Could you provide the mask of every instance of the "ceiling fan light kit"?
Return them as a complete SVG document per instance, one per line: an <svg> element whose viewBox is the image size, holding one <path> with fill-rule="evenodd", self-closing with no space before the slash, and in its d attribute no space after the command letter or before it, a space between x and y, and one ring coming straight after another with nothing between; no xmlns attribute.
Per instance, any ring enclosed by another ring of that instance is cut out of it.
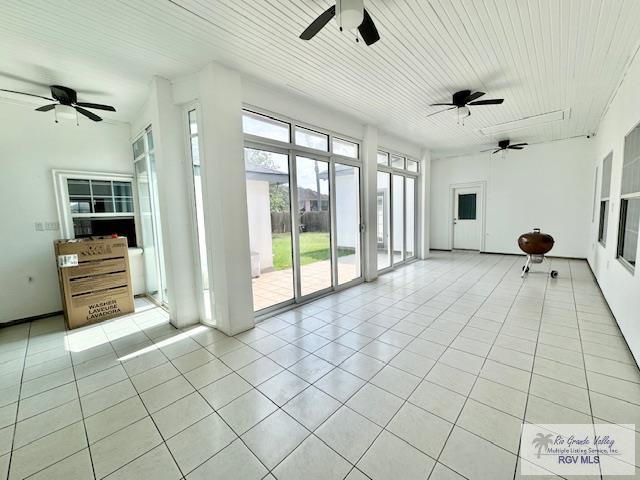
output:
<svg viewBox="0 0 640 480"><path fill-rule="evenodd" d="M355 38L357 43L359 40L358 33L368 47L378 41L380 37L374 22L364 6L364 0L337 0L337 3L328 9L315 19L302 33L299 38L306 40L310 40L335 17L335 19L340 31L358 29Z"/></svg>

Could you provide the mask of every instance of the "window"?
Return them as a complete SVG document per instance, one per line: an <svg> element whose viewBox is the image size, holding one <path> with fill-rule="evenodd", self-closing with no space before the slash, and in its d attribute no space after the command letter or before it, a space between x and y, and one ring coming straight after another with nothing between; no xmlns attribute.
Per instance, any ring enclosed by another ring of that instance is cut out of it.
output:
<svg viewBox="0 0 640 480"><path fill-rule="evenodd" d="M640 221L640 125L637 125L625 138L625 143L622 174L620 216L617 255L624 265L633 270L635 266L638 240L638 233Z"/></svg>
<svg viewBox="0 0 640 480"><path fill-rule="evenodd" d="M354 158L358 158L358 144L356 143L345 140L338 138L333 138L332 143L332 149L333 153L342 156Z"/></svg>
<svg viewBox="0 0 640 480"><path fill-rule="evenodd" d="M391 158L391 166L394 168L400 169L404 169L405 167L405 158L400 156L392 155Z"/></svg>
<svg viewBox="0 0 640 480"><path fill-rule="evenodd" d="M101 179L98 173L95 178L67 178L68 206L71 216L75 238L116 234L127 238L130 247L136 247L136 241L132 185L132 181Z"/></svg>
<svg viewBox="0 0 640 480"><path fill-rule="evenodd" d="M197 238L200 269L200 281L202 292L202 305L204 309L203 314L205 320L212 321L212 314L207 257L207 250L204 221L204 206L199 143L197 116L197 111L194 109L187 112L188 120L189 144L192 162L192 170L194 211L196 223L196 238Z"/></svg>
<svg viewBox="0 0 640 480"><path fill-rule="evenodd" d="M612 160L613 152L610 152L603 161L600 209L598 235L598 241L604 246L606 245L608 222L608 217L610 189L611 176Z"/></svg>
<svg viewBox="0 0 640 480"><path fill-rule="evenodd" d="M407 159L406 161L407 165L407 170L411 172L418 172L418 162L411 160Z"/></svg>
<svg viewBox="0 0 640 480"><path fill-rule="evenodd" d="M472 194L462 194L458 195L458 220L476 220L476 194L474 193Z"/></svg>
<svg viewBox="0 0 640 480"><path fill-rule="evenodd" d="M288 123L277 120L270 117L245 110L243 113L243 133L284 142L290 142L290 126Z"/></svg>
<svg viewBox="0 0 640 480"><path fill-rule="evenodd" d="M389 164L389 154L385 152L380 152L380 150L377 154L377 163L381 165L388 166Z"/></svg>
<svg viewBox="0 0 640 480"><path fill-rule="evenodd" d="M301 146L324 151L329 151L329 136L325 134L297 126L295 128L295 143Z"/></svg>

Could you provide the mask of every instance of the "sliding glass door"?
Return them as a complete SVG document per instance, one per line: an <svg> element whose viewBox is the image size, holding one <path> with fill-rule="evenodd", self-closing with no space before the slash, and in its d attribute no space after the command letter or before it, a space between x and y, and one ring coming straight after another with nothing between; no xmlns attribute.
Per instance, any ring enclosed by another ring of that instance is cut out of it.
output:
<svg viewBox="0 0 640 480"><path fill-rule="evenodd" d="M158 202L158 189L153 137L150 127L133 143L134 161L134 166L136 174L136 182L140 212L143 253L145 271L146 293L160 304L167 304L167 299L162 236Z"/></svg>
<svg viewBox="0 0 640 480"><path fill-rule="evenodd" d="M300 296L304 297L328 289L332 288L331 227L329 177L329 162L314 158L296 155L296 208L297 226L296 230L297 244L297 259L300 271Z"/></svg>
<svg viewBox="0 0 640 480"><path fill-rule="evenodd" d="M291 301L295 298L294 283L292 227L291 215L289 154L285 151L246 147L245 152L245 160L248 218L254 310L258 311Z"/></svg>

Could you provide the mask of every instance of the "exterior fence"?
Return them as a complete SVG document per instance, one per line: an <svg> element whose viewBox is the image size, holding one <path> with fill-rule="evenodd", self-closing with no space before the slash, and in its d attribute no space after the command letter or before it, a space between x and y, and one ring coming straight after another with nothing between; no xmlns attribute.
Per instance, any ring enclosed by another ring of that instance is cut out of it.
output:
<svg viewBox="0 0 640 480"><path fill-rule="evenodd" d="M300 215L300 221L301 231L306 232L328 232L330 228L329 221L329 211L320 211L318 212L305 212ZM271 227L272 233L288 233L291 229L291 216L289 212L271 212Z"/></svg>

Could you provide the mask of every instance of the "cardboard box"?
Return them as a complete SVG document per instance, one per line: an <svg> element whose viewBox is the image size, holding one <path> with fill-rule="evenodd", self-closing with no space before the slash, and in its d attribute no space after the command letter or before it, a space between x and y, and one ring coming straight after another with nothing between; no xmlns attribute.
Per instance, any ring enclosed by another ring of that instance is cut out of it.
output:
<svg viewBox="0 0 640 480"><path fill-rule="evenodd" d="M134 304L129 265L127 239L123 237L90 237L92 238L69 240L56 240L54 244L64 311L68 327L72 329L134 312Z"/></svg>

